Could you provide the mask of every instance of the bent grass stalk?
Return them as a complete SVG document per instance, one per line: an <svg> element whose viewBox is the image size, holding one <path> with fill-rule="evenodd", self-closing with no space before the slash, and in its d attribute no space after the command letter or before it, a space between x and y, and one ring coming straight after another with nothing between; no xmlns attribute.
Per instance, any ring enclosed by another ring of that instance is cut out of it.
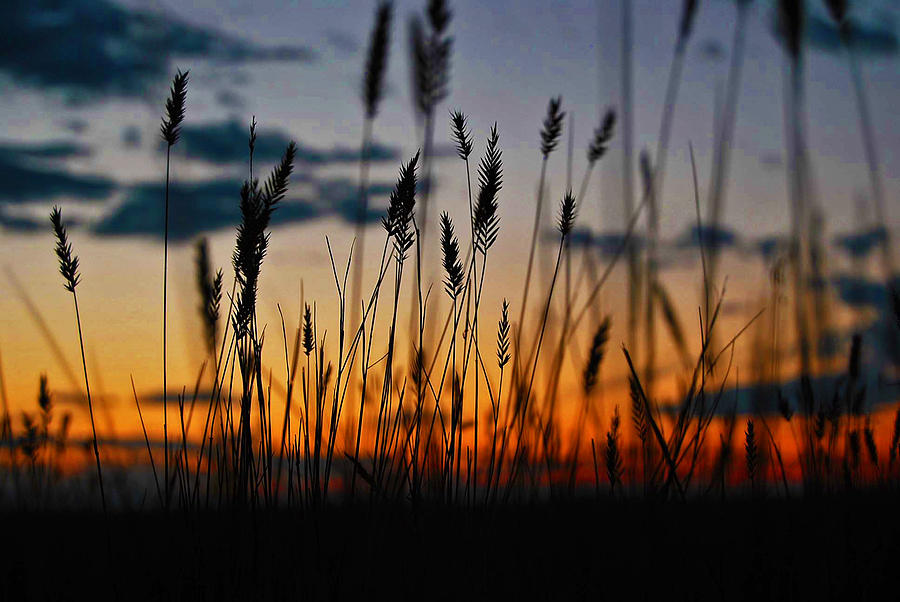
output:
<svg viewBox="0 0 900 602"><path fill-rule="evenodd" d="M51 213L50 218L54 230L57 243L56 248L56 254L59 261L59 270L64 280L64 288L72 294L75 311L77 328L82 361L83 373L92 431L92 446L96 463L97 474L103 512L107 514L107 505L93 409L93 404L91 394L85 355L83 333L76 289L81 279L79 272L79 258L73 254L72 246L68 239L66 228L62 220L62 213L60 207L54 207Z"/></svg>

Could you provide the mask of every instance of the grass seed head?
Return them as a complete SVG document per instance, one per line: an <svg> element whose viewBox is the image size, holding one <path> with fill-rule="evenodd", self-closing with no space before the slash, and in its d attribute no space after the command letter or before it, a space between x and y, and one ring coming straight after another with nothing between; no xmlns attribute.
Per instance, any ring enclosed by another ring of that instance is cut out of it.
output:
<svg viewBox="0 0 900 602"><path fill-rule="evenodd" d="M576 201L571 189L568 189L560 203L560 207L558 223L558 228L563 240L567 238L571 232L577 213Z"/></svg>
<svg viewBox="0 0 900 602"><path fill-rule="evenodd" d="M393 11L392 1L380 1L376 8L375 24L370 36L369 45L363 83L363 100L367 118L371 119L376 116L379 104L383 95L385 74L387 69L390 40L390 33Z"/></svg>
<svg viewBox="0 0 900 602"><path fill-rule="evenodd" d="M170 89L170 94L165 104L165 113L161 126L161 136L170 148L177 143L180 137L181 127L185 117L187 87L189 71L182 72L178 69Z"/></svg>
<svg viewBox="0 0 900 602"><path fill-rule="evenodd" d="M594 163L603 157L607 151L609 143L613 137L616 119L616 114L614 109L610 108L606 112L599 128L595 129L594 137L588 149L587 156L589 163Z"/></svg>
<svg viewBox="0 0 900 602"><path fill-rule="evenodd" d="M451 112L451 132L454 140L457 146L457 153L460 159L467 160L473 149L473 142L465 114L458 110L455 110Z"/></svg>
<svg viewBox="0 0 900 602"><path fill-rule="evenodd" d="M549 101L547 113L543 122L543 127L541 131L541 151L545 159L557 146L561 135L563 123L566 113L561 110L561 96L557 96Z"/></svg>
<svg viewBox="0 0 900 602"><path fill-rule="evenodd" d="M508 315L509 303L504 297L502 308L501 318L498 323L497 348L498 367L502 369L510 360L509 350L510 344L509 334L510 330L509 313ZM898 411L898 417L900 417L900 411Z"/></svg>
<svg viewBox="0 0 900 602"><path fill-rule="evenodd" d="M487 143L487 147L478 167L478 174L479 190L474 210L474 232L476 249L484 253L493 245L499 232L498 196L503 184L503 174L502 153L499 148L499 133L496 122L492 127Z"/></svg>
<svg viewBox="0 0 900 602"><path fill-rule="evenodd" d="M50 218L55 234L57 243L55 251L59 262L59 270L64 280L64 288L74 294L76 287L80 282L79 265L79 260L77 256L73 254L72 245L68 240L66 228L62 220L62 215L60 207L54 207L51 212Z"/></svg>
<svg viewBox="0 0 900 602"><path fill-rule="evenodd" d="M445 288L449 296L454 300L461 294L464 284L464 276L462 263L460 257L460 249L451 218L447 212L443 212L440 219L441 229L441 242L443 265L446 273L445 280Z"/></svg>

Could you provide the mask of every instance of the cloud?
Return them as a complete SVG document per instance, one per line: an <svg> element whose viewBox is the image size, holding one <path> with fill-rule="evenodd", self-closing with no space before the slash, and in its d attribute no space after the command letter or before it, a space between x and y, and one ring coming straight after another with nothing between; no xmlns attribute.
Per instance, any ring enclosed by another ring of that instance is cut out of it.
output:
<svg viewBox="0 0 900 602"><path fill-rule="evenodd" d="M834 245L845 252L854 259L862 259L868 257L872 251L883 243L887 237L887 231L885 227L876 227L859 232L836 236L834 240Z"/></svg>
<svg viewBox="0 0 900 602"><path fill-rule="evenodd" d="M336 30L329 30L324 34L328 43L334 50L343 55L347 56L356 54L360 50L360 45L356 38L349 33Z"/></svg>
<svg viewBox="0 0 900 602"><path fill-rule="evenodd" d="M700 42L699 51L701 57L712 62L719 62L726 56L726 52L721 42L713 38L708 38Z"/></svg>
<svg viewBox="0 0 900 602"><path fill-rule="evenodd" d="M22 233L31 233L43 230L48 231L48 220L38 220L37 218L29 216L9 215L4 211L0 211L0 226L5 229Z"/></svg>
<svg viewBox="0 0 900 602"><path fill-rule="evenodd" d="M839 275L832 278L832 282L839 297L844 303L854 308L863 308L868 307L881 310L887 307L887 289L883 283L868 280L864 277L853 275Z"/></svg>
<svg viewBox="0 0 900 602"><path fill-rule="evenodd" d="M773 235L758 239L752 245L765 262L772 261L781 253L786 252L788 245L788 239L782 235Z"/></svg>
<svg viewBox="0 0 900 602"><path fill-rule="evenodd" d="M239 193L242 182L236 179L217 179L197 182L174 182L170 188L169 235L174 242L185 242L202 233L234 228L240 222ZM358 186L355 180L340 178L317 180L308 176L304 183L312 187L312 193L305 198L289 197L279 205L272 218L272 226L309 221L333 215L349 223L355 223L357 213ZM124 202L94 224L93 233L103 236L132 236L162 238L164 230L162 205L165 191L163 181L136 185L126 193ZM385 212L378 206L377 199L388 194L393 187L386 183L373 183L368 189L370 201L366 222L376 222ZM300 174L291 177L294 184L299 183Z"/></svg>
<svg viewBox="0 0 900 602"><path fill-rule="evenodd" d="M699 248L701 241L704 249L709 249L715 248L720 249L737 247L738 239L734 231L724 227L702 226L692 225L685 232L676 239L675 246L681 249L690 249Z"/></svg>
<svg viewBox="0 0 900 602"><path fill-rule="evenodd" d="M596 250L600 256L610 258L620 253L625 241L625 232L617 232L596 233L589 228L576 226L572 231L569 238L569 243L572 248L591 248ZM554 229L547 229L544 233L544 240L559 242L559 232ZM643 248L644 240L640 234L632 234L631 240L637 248Z"/></svg>
<svg viewBox="0 0 900 602"><path fill-rule="evenodd" d="M244 108L246 104L242 96L236 91L229 89L224 89L216 92L216 102L222 107L230 109L239 109Z"/></svg>
<svg viewBox="0 0 900 602"><path fill-rule="evenodd" d="M86 157L92 155L89 147L85 145L67 141L54 141L43 143L28 143L20 144L14 143L3 145L0 149L0 156L4 155L13 159L65 159L77 157Z"/></svg>
<svg viewBox="0 0 900 602"><path fill-rule="evenodd" d="M211 231L234 226L239 221L238 197L241 184L239 180L218 179L196 183L177 182L170 185L169 237L176 241L188 240L199 232ZM96 234L118 236L125 235L161 237L164 229L163 201L165 192L164 183L156 182L136 186L127 193L123 203L93 226Z"/></svg>
<svg viewBox="0 0 900 602"><path fill-rule="evenodd" d="M850 30L851 40L857 53L864 56L892 56L896 55L900 46L897 35L883 19L872 22L864 22L860 20L850 18ZM807 16L805 24L804 39L811 48L828 53L837 53L843 51L839 31L833 21L822 15L810 12ZM771 32L780 43L782 37L779 28L777 11L772 11L772 18L770 22Z"/></svg>
<svg viewBox="0 0 900 602"><path fill-rule="evenodd" d="M185 126L182 130L182 140L180 144L187 158L219 164L238 164L248 162L248 124L242 124L236 120L227 121ZM314 166L332 164L354 163L359 161L359 150L345 147L336 147L329 149L317 149L300 145L297 150L296 162ZM254 155L254 159L261 162L277 162L291 139L287 133L279 130L258 128ZM372 162L400 161L400 149L375 142L371 147L370 158Z"/></svg>
<svg viewBox="0 0 900 602"><path fill-rule="evenodd" d="M157 85L169 77L171 59L206 59L229 63L257 61L310 61L315 55L309 48L299 46L261 46L213 29L191 25L169 15L145 11L133 11L107 0L6 0L3 17L0 21L0 69L21 84L64 92L74 101L112 94L125 97L141 97L149 85Z"/></svg>
<svg viewBox="0 0 900 602"><path fill-rule="evenodd" d="M142 138L140 129L134 125L130 125L123 128L121 132L121 142L123 147L132 149L140 147Z"/></svg>
<svg viewBox="0 0 900 602"><path fill-rule="evenodd" d="M319 201L332 213L347 223L355 224L358 218L359 196L359 188L357 182L344 179L335 179L322 182L317 186ZM387 197L393 189L393 185L386 183L374 183L368 187L368 200L367 211L363 219L364 223L378 223L385 214L386 209L375 202L380 197Z"/></svg>
<svg viewBox="0 0 900 602"><path fill-rule="evenodd" d="M72 118L67 120L62 124L63 128L77 135L80 135L86 132L89 126L87 120L80 118Z"/></svg>
<svg viewBox="0 0 900 602"><path fill-rule="evenodd" d="M874 23L865 23L851 20L850 26L851 40L856 52L868 56L892 56L898 53L898 39L896 33L890 29L886 28L882 22ZM831 53L841 52L842 47L840 37L837 27L830 21L811 13L807 19L806 28L806 36L810 46L816 49Z"/></svg>
<svg viewBox="0 0 900 602"><path fill-rule="evenodd" d="M10 144L0 146L0 181L3 185L0 189L0 203L19 204L33 202L44 202L60 198L66 198L80 200L103 200L109 197L116 187L115 182L103 176L88 174L84 175L72 173L64 168L53 164L55 160L84 156L90 153L86 146L65 142L52 142L47 144L24 145Z"/></svg>
<svg viewBox="0 0 900 602"><path fill-rule="evenodd" d="M779 410L779 389L787 405L796 413L800 411L801 379L795 378L776 383L756 383L724 389L715 411L719 415L728 416L734 412L738 415L757 414L777 414ZM829 408L836 392L843 392L846 387L846 372L837 371L827 374L816 375L810 378L809 382L817 407ZM879 387L874 390L867 390L864 406L864 410L870 410L878 405L895 401L893 393L889 387ZM677 413L681 406L666 405L660 409L670 414ZM842 404L838 404L838 411L844 412L847 408Z"/></svg>

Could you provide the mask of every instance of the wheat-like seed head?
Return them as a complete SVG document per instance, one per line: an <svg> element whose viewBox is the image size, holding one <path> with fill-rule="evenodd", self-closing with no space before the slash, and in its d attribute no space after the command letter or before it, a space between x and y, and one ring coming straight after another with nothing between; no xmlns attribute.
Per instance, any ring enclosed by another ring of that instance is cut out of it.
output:
<svg viewBox="0 0 900 602"><path fill-rule="evenodd" d="M637 381L633 373L629 377L629 387L633 426L641 441L645 443L649 432L649 424L646 417L645 406L639 383Z"/></svg>
<svg viewBox="0 0 900 602"><path fill-rule="evenodd" d="M864 439L869 459L873 466L878 467L878 453L870 418L867 418L864 430Z"/></svg>
<svg viewBox="0 0 900 602"><path fill-rule="evenodd" d="M460 110L455 110L451 112L451 132L457 147L457 153L461 160L467 160L473 149L473 142L471 133L468 127L467 118Z"/></svg>
<svg viewBox="0 0 900 602"><path fill-rule="evenodd" d="M452 14L448 6L447 0L429 0L426 12L430 24L436 34L442 34L449 24Z"/></svg>
<svg viewBox="0 0 900 602"><path fill-rule="evenodd" d="M369 41L369 45L363 83L363 99L366 115L370 119L375 118L383 94L384 84L384 77L387 69L388 55L390 44L390 31L393 12L393 4L388 0L383 0L377 5L375 23Z"/></svg>
<svg viewBox="0 0 900 602"><path fill-rule="evenodd" d="M39 384L38 405L45 417L49 414L52 408L52 399L48 385L48 378L46 373L42 373L39 378Z"/></svg>
<svg viewBox="0 0 900 602"><path fill-rule="evenodd" d="M443 1L430 2L428 9L428 18L431 31L426 33L424 25L418 16L413 16L410 21L409 30L409 40L412 87L416 109L422 114L431 114L435 105L446 97L449 92L450 62L452 46L452 37L444 35L450 19L450 13Z"/></svg>
<svg viewBox="0 0 900 602"><path fill-rule="evenodd" d="M859 434L858 430L852 430L849 434L848 442L851 460L854 467L858 466L859 462L861 448Z"/></svg>
<svg viewBox="0 0 900 602"><path fill-rule="evenodd" d="M560 203L560 207L558 223L558 228L563 240L567 238L571 232L577 213L576 201L571 189L568 189Z"/></svg>
<svg viewBox="0 0 900 602"><path fill-rule="evenodd" d="M608 338L610 326L610 319L608 315L603 320L598 327L593 338L586 366L583 375L583 390L585 395L589 395L596 386L598 370L605 354L605 349Z"/></svg>
<svg viewBox="0 0 900 602"><path fill-rule="evenodd" d="M623 469L623 463L618 443L619 438L620 418L618 405L616 404L610 428L606 436L607 442L605 460L607 474L611 487L614 488L620 482Z"/></svg>
<svg viewBox="0 0 900 602"><path fill-rule="evenodd" d="M488 249L493 245L499 232L498 195L502 187L503 166L502 161L502 153L499 148L499 134L496 122L492 127L487 143L486 151L479 164L478 171L479 190L474 210L474 229L476 250L486 254Z"/></svg>
<svg viewBox="0 0 900 602"><path fill-rule="evenodd" d="M614 109L610 108L606 112L599 128L595 129L594 136L588 149L587 156L589 163L593 164L604 156L608 148L608 145L613 136L616 119L616 114Z"/></svg>
<svg viewBox="0 0 900 602"><path fill-rule="evenodd" d="M251 119L251 122L249 128L248 144L249 152L252 159L255 148L257 138L257 134L256 130L257 126L257 122L254 114Z"/></svg>
<svg viewBox="0 0 900 602"><path fill-rule="evenodd" d="M397 254L397 259L402 262L406 258L406 253L413 243L413 235L411 227L415 205L416 183L416 167L420 154L418 150L415 155L406 165L402 165L395 189L391 192L387 215L382 218L382 223L388 235L394 239L394 247Z"/></svg>
<svg viewBox="0 0 900 602"><path fill-rule="evenodd" d="M509 334L510 330L509 313L508 315L509 305L508 300L504 298L502 308L501 318L498 322L497 349L498 367L502 370L510 360L509 350L510 344Z"/></svg>
<svg viewBox="0 0 900 602"><path fill-rule="evenodd" d="M543 127L541 133L541 151L545 159L555 148L558 144L561 135L563 122L566 114L561 108L561 95L550 100L548 105L547 114L543 122Z"/></svg>
<svg viewBox="0 0 900 602"><path fill-rule="evenodd" d="M441 242L443 266L446 272L445 283L445 288L449 296L454 300L461 294L464 284L464 276L462 263L460 257L460 249L451 218L447 212L443 212L440 219L441 231Z"/></svg>
<svg viewBox="0 0 900 602"><path fill-rule="evenodd" d="M699 0L684 0L679 27L679 38L682 43L686 41L690 37L696 16Z"/></svg>
<svg viewBox="0 0 900 602"><path fill-rule="evenodd" d="M786 49L795 60L799 57L801 48L805 15L804 0L778 0L778 21L779 31L784 41Z"/></svg>
<svg viewBox="0 0 900 602"><path fill-rule="evenodd" d="M241 189L240 209L242 218L237 230L236 243L232 260L236 279L241 288L238 295L233 320L237 334L242 335L246 333L255 311L257 294L258 279L262 263L268 249L268 236L267 229L273 212L286 194L297 146L292 140L286 149L280 162L273 170L261 189L257 180L251 182L245 181Z"/></svg>
<svg viewBox="0 0 900 602"><path fill-rule="evenodd" d="M777 392L778 398L778 408L780 413L785 420L785 421L790 422L792 418L793 414L793 410L787 400L783 395L780 387Z"/></svg>
<svg viewBox="0 0 900 602"><path fill-rule="evenodd" d="M73 254L72 245L68 240L66 228L62 221L62 216L61 209L55 205L51 212L50 219L53 226L57 242L55 251L59 262L59 270L65 281L64 288L74 294L76 287L80 283L79 264L79 258Z"/></svg>
<svg viewBox="0 0 900 602"><path fill-rule="evenodd" d="M200 311L202 318L207 349L208 353L214 353L217 333L217 325L222 294L223 273L220 268L215 275L212 274L208 248L208 242L206 238L202 238L197 243L196 259L197 279L197 284L201 299Z"/></svg>
<svg viewBox="0 0 900 602"><path fill-rule="evenodd" d="M754 423L752 419L748 417L745 433L745 459L748 476L751 482L755 480L759 457L757 441L756 440Z"/></svg>
<svg viewBox="0 0 900 602"><path fill-rule="evenodd" d="M839 27L843 27L846 23L848 8L848 0L823 0L833 20L837 23Z"/></svg>
<svg viewBox="0 0 900 602"><path fill-rule="evenodd" d="M173 80L170 90L170 95L165 104L165 109L166 113L162 120L161 129L161 135L169 147L174 146L177 142L180 136L181 126L184 121L188 78L189 71L182 72L178 70Z"/></svg>
<svg viewBox="0 0 900 602"><path fill-rule="evenodd" d="M312 314L309 304L305 304L302 332L303 340L303 347L304 353L308 357L316 347L312 320Z"/></svg>

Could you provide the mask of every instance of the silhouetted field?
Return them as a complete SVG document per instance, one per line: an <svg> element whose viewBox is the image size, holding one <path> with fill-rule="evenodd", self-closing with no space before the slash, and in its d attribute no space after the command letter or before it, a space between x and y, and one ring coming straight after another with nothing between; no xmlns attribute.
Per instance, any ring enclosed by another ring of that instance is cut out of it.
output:
<svg viewBox="0 0 900 602"><path fill-rule="evenodd" d="M633 500L628 503L589 500L473 509L424 506L413 512L407 505L338 506L304 514L288 511L267 512L133 513L111 515L107 523L100 513L21 513L3 515L5 538L0 593L7 600L73 599L85 594L96 600L398 599L403 600L509 599L538 600L635 599L696 600L790 599L801 600L884 600L900 587L900 573L896 572L900 530L896 492L875 492L798 500L741 500L676 503ZM111 561L105 544L109 528Z"/></svg>
<svg viewBox="0 0 900 602"><path fill-rule="evenodd" d="M546 169L567 124L561 97L550 99L540 134L540 161L534 223L521 296L514 290L487 322L481 296L492 280L491 248L502 234L499 211L504 177L500 126L494 122L479 159L465 112L451 111L448 123L468 192L468 223L428 214L438 106L448 94L452 42L448 4L435 0L409 26L414 109L423 136L421 149L403 162L379 231L365 227L372 129L382 95L393 12L389 2L378 2L364 76L359 216L354 247L343 266L327 242L337 295L336 324L320 320L315 303L305 302L296 323L262 324L257 314L261 275L276 213L290 188L297 148L293 141L263 179L255 169L256 119L248 124L248 177L234 199L240 210L230 271L214 268L205 240L197 241L196 280L205 357L194 388L172 396L168 382L167 336L170 167L187 114L189 73L177 71L160 128L166 151L162 305L162 441L151 438L136 388L133 401L143 437L136 445L104 438L95 416L82 324L80 263L59 207L50 216L63 285L73 301L90 435L75 446L69 439L70 414L59 419L48 381L42 376L36 410L13 416L5 397L0 451L3 554L0 600L44 600L463 599L866 600L897 596L900 536L900 410L876 425L863 367L863 338L857 332L840 363L821 359L829 325L812 203L803 113L802 46L803 1L779 0L778 9L788 75L786 129L792 232L772 270L769 314L789 313L792 329L783 335L774 316L753 344L755 395L750 412L727 398L735 342L762 316L762 309L737 332L723 332L719 246L704 235L716 231L722 216L748 0L739 0L733 60L717 135L707 221L701 216L700 188L691 152L704 299L699 311L699 346L692 348L670 293L659 278L659 205L681 70L698 2L684 0L655 156L639 154L640 194L632 190L632 98L605 111L590 140L580 189L567 187L552 210L545 195ZM619 123L625 149L624 231L604 266L590 249L571 245L592 171L606 155ZM619 262L626 269L627 397L599 405L612 317L599 311L598 295ZM663 333L670 338L683 378L673 404L660 403L656 350ZM900 336L900 297L887 233L880 242L893 322L886 336ZM860 109L877 212L882 212L881 183L866 110ZM282 348L284 395L273 393L262 349ZM853 45L844 2L827 2L849 53ZM540 274L537 244L552 223L552 269ZM367 240L383 249L377 271L365 275L360 255ZM422 259L430 248L440 252L441 277L430 283ZM630 52L630 4L626 2L622 49ZM73 470L66 460L78 447L90 459ZM630 90L631 65L626 51L622 89ZM580 331L590 331L590 345L575 352ZM643 245L635 244L636 230L646 217ZM815 366L842 365L827 374ZM855 87L862 108L866 89Z"/></svg>

